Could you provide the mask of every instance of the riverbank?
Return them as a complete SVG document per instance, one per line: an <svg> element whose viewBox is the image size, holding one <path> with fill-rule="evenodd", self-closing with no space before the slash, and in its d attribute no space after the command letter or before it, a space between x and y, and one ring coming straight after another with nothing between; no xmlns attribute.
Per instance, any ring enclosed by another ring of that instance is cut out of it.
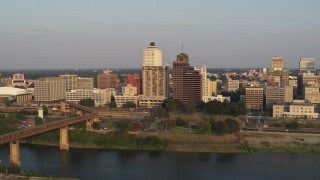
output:
<svg viewBox="0 0 320 180"><path fill-rule="evenodd" d="M280 152L305 153L320 153L320 134L295 133L289 132L291 133L285 132L241 132L242 142L248 142L248 148L254 151Z"/></svg>
<svg viewBox="0 0 320 180"><path fill-rule="evenodd" d="M15 179L24 180L80 180L78 179L74 178L70 178L54 177L35 177L33 176L31 177L19 175L9 174L1 174L0 172L0 179L3 180L17 180Z"/></svg>
<svg viewBox="0 0 320 180"><path fill-rule="evenodd" d="M121 136L117 136L113 134L107 135L91 132L81 132L82 136L78 136L76 132L71 132L69 136L71 148L83 148L106 149L121 149L144 150L161 150L183 152L206 152L227 153L231 153L266 152L282 152L305 153L320 153L320 134L313 134L269 132L250 132L246 131L231 135L210 135L188 134L149 133L143 132ZM51 141L46 141L44 137L39 139L28 140L25 142L32 144L59 146L58 138L51 138ZM81 140L76 140L81 138Z"/></svg>

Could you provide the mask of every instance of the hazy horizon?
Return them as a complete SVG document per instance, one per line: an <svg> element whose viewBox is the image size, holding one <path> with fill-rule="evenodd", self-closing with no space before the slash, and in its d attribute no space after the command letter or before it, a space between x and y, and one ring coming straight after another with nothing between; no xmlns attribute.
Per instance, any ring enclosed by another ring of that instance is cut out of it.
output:
<svg viewBox="0 0 320 180"><path fill-rule="evenodd" d="M270 1L240 0L219 1L215 0L201 0L197 1L185 0L159 1L153 0L127 1L123 0L115 1L91 0L93 1L73 0L64 1L34 0L25 1L11 0L2 0L0 4L0 53L1 69L58 69L131 68L141 68L143 60L143 51L152 40L163 52L163 63L171 63L181 51L182 42L184 47L184 52L188 54L192 66L200 67L204 63L209 68L256 68L271 67L271 60L274 55L284 56L285 67L292 69L298 68L300 57L314 57L319 59L320 25L320 10L320 1L314 0L301 1L297 0Z"/></svg>

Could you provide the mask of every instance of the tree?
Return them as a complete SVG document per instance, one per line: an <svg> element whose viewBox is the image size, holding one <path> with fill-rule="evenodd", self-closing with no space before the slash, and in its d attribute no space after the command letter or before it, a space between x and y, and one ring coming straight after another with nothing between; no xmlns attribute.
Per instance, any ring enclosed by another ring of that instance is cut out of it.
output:
<svg viewBox="0 0 320 180"><path fill-rule="evenodd" d="M100 130L101 128L101 124L97 122L93 122L92 124L92 128L96 130Z"/></svg>
<svg viewBox="0 0 320 180"><path fill-rule="evenodd" d="M40 125L44 123L44 120L40 117L35 117L35 124L36 126Z"/></svg>
<svg viewBox="0 0 320 180"><path fill-rule="evenodd" d="M225 134L227 134L229 132L229 128L228 124L224 121L217 121L215 127L216 125L216 133L220 135Z"/></svg>
<svg viewBox="0 0 320 180"><path fill-rule="evenodd" d="M220 78L223 84L225 84L227 81L227 76L226 78L225 74L224 74L220 76Z"/></svg>
<svg viewBox="0 0 320 180"><path fill-rule="evenodd" d="M205 102L201 100L202 101L197 101L196 103L196 107L197 111L203 112L205 109L206 103Z"/></svg>
<svg viewBox="0 0 320 180"><path fill-rule="evenodd" d="M182 101L175 99L167 99L162 103L162 107L169 112L179 111L183 111L184 106L183 105Z"/></svg>
<svg viewBox="0 0 320 180"><path fill-rule="evenodd" d="M162 107L169 112L172 112L176 109L175 104L173 99L165 99L163 103L162 102Z"/></svg>
<svg viewBox="0 0 320 180"><path fill-rule="evenodd" d="M151 112L152 112L152 116L154 117L163 118L168 118L169 116L168 110L167 112L165 109L164 109L160 107L154 107Z"/></svg>
<svg viewBox="0 0 320 180"><path fill-rule="evenodd" d="M127 133L127 131L129 131L131 127L131 123L127 120L122 120L114 122L114 125L119 131L123 133Z"/></svg>
<svg viewBox="0 0 320 180"><path fill-rule="evenodd" d="M80 122L75 124L72 126L76 129L86 129L86 122Z"/></svg>
<svg viewBox="0 0 320 180"><path fill-rule="evenodd" d="M247 110L245 104L245 102L240 101L236 103L237 109L238 110L236 115L246 115L247 114Z"/></svg>
<svg viewBox="0 0 320 180"><path fill-rule="evenodd" d="M126 108L127 109L132 108L136 108L136 104L134 102L130 101L126 102L125 104L123 104L122 108Z"/></svg>
<svg viewBox="0 0 320 180"><path fill-rule="evenodd" d="M193 114L195 111L196 104L192 101L188 101L190 102L186 102L184 105L185 111L185 113L189 114Z"/></svg>
<svg viewBox="0 0 320 180"><path fill-rule="evenodd" d="M211 125L209 121L201 121L199 124L199 133L202 134L210 134L211 130Z"/></svg>
<svg viewBox="0 0 320 180"><path fill-rule="evenodd" d="M174 110L182 112L184 107L183 102L181 100L175 99L174 100L174 101L176 109Z"/></svg>
<svg viewBox="0 0 320 180"><path fill-rule="evenodd" d="M115 102L115 98L112 94L111 97L111 102Z"/></svg>
<svg viewBox="0 0 320 180"><path fill-rule="evenodd" d="M93 101L91 98L87 98L89 99L82 99L80 100L80 104L87 107L94 107L95 105L94 99Z"/></svg>
<svg viewBox="0 0 320 180"><path fill-rule="evenodd" d="M116 102L112 101L111 103L110 101L109 107L112 108L117 108L117 106Z"/></svg>
<svg viewBox="0 0 320 180"><path fill-rule="evenodd" d="M301 125L300 124L297 120L295 120L291 122L291 128L295 130L299 129Z"/></svg>
<svg viewBox="0 0 320 180"><path fill-rule="evenodd" d="M238 133L240 130L240 126L238 122L234 120L228 118L225 122L226 122L229 128L229 132L227 132L231 134L232 133Z"/></svg>
<svg viewBox="0 0 320 180"><path fill-rule="evenodd" d="M49 114L47 106L44 105L42 106L43 110L43 114L47 116Z"/></svg>
<svg viewBox="0 0 320 180"><path fill-rule="evenodd" d="M216 100L212 101L208 101L210 102L206 103L206 107L205 110L207 113L216 115L217 114L223 114L223 110L224 110L221 102L220 102Z"/></svg>
<svg viewBox="0 0 320 180"><path fill-rule="evenodd" d="M5 98L5 103L6 107L10 107L11 105L11 100L9 98Z"/></svg>
<svg viewBox="0 0 320 180"><path fill-rule="evenodd" d="M175 123L177 127L188 127L188 122L184 120L180 119L182 118L177 118Z"/></svg>

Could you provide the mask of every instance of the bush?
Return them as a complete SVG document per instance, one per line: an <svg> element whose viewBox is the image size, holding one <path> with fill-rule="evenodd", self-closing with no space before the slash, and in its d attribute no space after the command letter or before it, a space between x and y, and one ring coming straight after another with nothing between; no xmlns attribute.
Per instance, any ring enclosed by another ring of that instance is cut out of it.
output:
<svg viewBox="0 0 320 180"><path fill-rule="evenodd" d="M225 134L229 133L229 128L228 124L224 121L217 121L215 125L216 129L216 130L215 132L219 135Z"/></svg>
<svg viewBox="0 0 320 180"><path fill-rule="evenodd" d="M230 119L227 119L225 122L227 123L229 128L229 132L227 132L231 134L234 133L238 133L240 130L240 126L238 122L234 120Z"/></svg>
<svg viewBox="0 0 320 180"><path fill-rule="evenodd" d="M44 120L40 117L36 117L35 119L35 123L36 127L38 125L40 125L44 123Z"/></svg>
<svg viewBox="0 0 320 180"><path fill-rule="evenodd" d="M92 128L96 130L100 130L101 128L101 124L97 122L93 122L92 124Z"/></svg>
<svg viewBox="0 0 320 180"><path fill-rule="evenodd" d="M95 105L94 99L93 101L91 98L87 98L89 99L82 99L80 100L80 104L87 107L94 107Z"/></svg>
<svg viewBox="0 0 320 180"><path fill-rule="evenodd" d="M202 134L210 134L211 128L211 126L210 122L206 121L201 121L199 124L199 133Z"/></svg>

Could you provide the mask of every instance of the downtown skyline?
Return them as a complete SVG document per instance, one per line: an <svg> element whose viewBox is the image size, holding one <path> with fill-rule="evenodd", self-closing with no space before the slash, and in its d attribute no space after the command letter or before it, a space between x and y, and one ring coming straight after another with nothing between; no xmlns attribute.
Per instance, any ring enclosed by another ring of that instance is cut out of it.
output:
<svg viewBox="0 0 320 180"><path fill-rule="evenodd" d="M184 52L188 54L193 66L199 67L204 63L209 68L255 68L270 67L270 61L274 55L283 56L286 68L298 68L300 57L314 57L319 59L320 25L320 13L317 9L320 2L315 0L303 1L273 1L259 2L251 0L239 1L233 0L225 2L221 1L149 1L132 2L128 1L43 1L38 0L28 1L5 0L0 2L0 53L1 69L82 68L141 68L143 61L143 50L153 40L163 52L163 63L172 63L184 47Z"/></svg>

